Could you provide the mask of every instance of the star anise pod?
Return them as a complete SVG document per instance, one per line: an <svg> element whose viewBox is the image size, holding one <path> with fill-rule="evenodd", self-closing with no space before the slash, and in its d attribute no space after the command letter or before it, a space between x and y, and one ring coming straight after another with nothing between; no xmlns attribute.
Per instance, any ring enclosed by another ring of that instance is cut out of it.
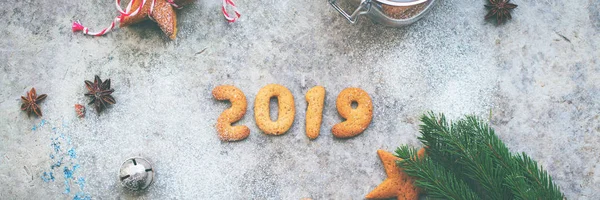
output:
<svg viewBox="0 0 600 200"><path fill-rule="evenodd" d="M512 19L512 17L510 13L511 10L517 7L517 5L515 4L510 3L510 0L489 0L490 4L491 5L485 5L486 8L491 9L485 17L486 20L495 17L497 22L497 24L503 24L508 18L508 20Z"/></svg>
<svg viewBox="0 0 600 200"><path fill-rule="evenodd" d="M110 104L115 104L116 102L114 98L111 95L115 90L110 88L110 79L106 79L103 83L100 78L97 74L93 82L86 80L85 83L87 88L89 92L84 95L93 98L89 103L90 105L93 104L97 112L99 113Z"/></svg>
<svg viewBox="0 0 600 200"><path fill-rule="evenodd" d="M38 116L42 116L42 112L40 106L37 104L39 103L47 97L47 96L48 95L44 94L37 96L35 88L33 88L28 92L27 93L27 97L21 96L21 98L23 102L21 106L21 110L25 111L29 114L27 115L30 116L32 112Z"/></svg>

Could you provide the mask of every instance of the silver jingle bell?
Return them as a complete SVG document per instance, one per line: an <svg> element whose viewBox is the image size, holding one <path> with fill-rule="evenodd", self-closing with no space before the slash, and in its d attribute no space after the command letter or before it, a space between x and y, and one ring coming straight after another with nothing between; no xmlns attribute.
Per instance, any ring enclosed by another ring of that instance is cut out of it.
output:
<svg viewBox="0 0 600 200"><path fill-rule="evenodd" d="M152 184L154 180L154 174L155 172L150 162L143 158L138 157L134 157L128 159L122 163L119 173L119 178L121 185L133 191L144 190Z"/></svg>

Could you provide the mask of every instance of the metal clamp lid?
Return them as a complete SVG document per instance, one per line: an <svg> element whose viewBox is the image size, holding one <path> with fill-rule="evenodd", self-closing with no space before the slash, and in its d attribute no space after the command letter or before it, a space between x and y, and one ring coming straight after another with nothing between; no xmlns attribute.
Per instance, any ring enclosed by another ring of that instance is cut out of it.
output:
<svg viewBox="0 0 600 200"><path fill-rule="evenodd" d="M357 9L350 15L337 5L336 2L338 0L328 0L329 4L337 11L345 17L350 23L354 24L358 18L358 16L364 14L368 13L371 8L371 0L362 0L361 3Z"/></svg>
<svg viewBox="0 0 600 200"><path fill-rule="evenodd" d="M427 2L429 0L362 0L361 3L357 9L350 15L344 11L341 7L339 7L336 3L337 0L328 0L329 4L337 11L347 19L350 23L354 24L360 15L365 14L366 14L370 11L372 3L372 1L376 1L382 4L384 4L392 6L412 6Z"/></svg>
<svg viewBox="0 0 600 200"><path fill-rule="evenodd" d="M384 4L392 6L412 6L427 2L429 0L374 0L383 4Z"/></svg>

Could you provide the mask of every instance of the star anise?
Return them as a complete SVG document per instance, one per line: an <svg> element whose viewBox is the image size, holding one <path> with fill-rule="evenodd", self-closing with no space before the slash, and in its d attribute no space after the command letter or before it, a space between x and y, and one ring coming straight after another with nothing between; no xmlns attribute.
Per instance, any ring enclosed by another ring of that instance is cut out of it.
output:
<svg viewBox="0 0 600 200"><path fill-rule="evenodd" d="M97 74L93 82L86 80L85 83L87 88L89 92L84 95L93 98L89 103L90 105L93 104L97 112L99 113L110 104L115 104L116 102L114 98L111 95L115 90L110 88L110 79L106 79L103 83L100 78Z"/></svg>
<svg viewBox="0 0 600 200"><path fill-rule="evenodd" d="M27 115L30 116L32 112L38 116L42 116L42 112L40 106L37 104L39 103L47 97L47 95L43 94L39 96L37 96L35 88L33 88L28 92L27 93L27 97L21 96L21 98L23 102L21 106L21 110L25 111L29 114Z"/></svg>
<svg viewBox="0 0 600 200"><path fill-rule="evenodd" d="M503 24L508 18L508 20L512 19L512 17L510 13L511 10L517 7L517 5L515 4L510 3L510 0L489 0L490 4L491 5L485 5L486 8L491 9L485 17L486 20L495 17L497 22L497 24Z"/></svg>

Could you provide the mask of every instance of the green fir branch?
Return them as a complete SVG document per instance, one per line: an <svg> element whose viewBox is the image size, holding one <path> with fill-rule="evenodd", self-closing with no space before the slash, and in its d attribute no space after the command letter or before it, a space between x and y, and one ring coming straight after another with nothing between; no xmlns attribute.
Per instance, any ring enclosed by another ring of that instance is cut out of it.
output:
<svg viewBox="0 0 600 200"><path fill-rule="evenodd" d="M398 147L395 152L396 154L395 156L400 158L403 159L408 159L417 155L418 151L418 149L407 146L409 145L404 145L399 147Z"/></svg>
<svg viewBox="0 0 600 200"><path fill-rule="evenodd" d="M480 125L476 119L468 117L466 120L462 120L450 125L444 119L443 114L438 121L433 113L428 117L424 117L423 120L430 129L422 129L422 140L424 144L427 142L431 144L427 139L445 143L445 145L436 144L437 147L443 147L443 149L427 148L436 151L443 152L443 157L453 157L455 162L446 165L454 165L450 168L461 169L455 173L469 184L476 193L485 199L512 199L511 193L502 186L502 178L505 173L504 171L494 166L493 159L489 154L484 151L488 148L483 148L482 142L486 139L479 133L487 128ZM428 124L426 122L435 122Z"/></svg>
<svg viewBox="0 0 600 200"><path fill-rule="evenodd" d="M417 150L406 146L399 147L396 151L397 156L404 159L398 163L408 175L416 178L416 184L421 187L432 197L467 199L478 197L482 199L539 199L560 200L565 198L557 186L553 183L546 171L524 153L513 155L487 124L475 116L468 116L464 119L449 123L443 114L438 115L430 113L421 118L423 123L420 127L421 135L419 139L426 148L427 157L423 159L416 158Z"/></svg>
<svg viewBox="0 0 600 200"><path fill-rule="evenodd" d="M417 158L417 150L406 146L402 146L396 150L397 154L406 158L413 158L411 159L404 159L396 163L410 176L416 178L414 185L427 191L428 197L435 198L440 198L454 200L475 200L480 199L469 187L464 181L458 178L450 171L440 165L433 162L429 157L421 158Z"/></svg>
<svg viewBox="0 0 600 200"><path fill-rule="evenodd" d="M557 185L552 182L552 178L548 174L540 165L539 169L537 162L530 158L524 152L515 156L513 156L523 172L525 179L530 183L531 187L538 198L535 199L564 199L564 195L560 191Z"/></svg>

